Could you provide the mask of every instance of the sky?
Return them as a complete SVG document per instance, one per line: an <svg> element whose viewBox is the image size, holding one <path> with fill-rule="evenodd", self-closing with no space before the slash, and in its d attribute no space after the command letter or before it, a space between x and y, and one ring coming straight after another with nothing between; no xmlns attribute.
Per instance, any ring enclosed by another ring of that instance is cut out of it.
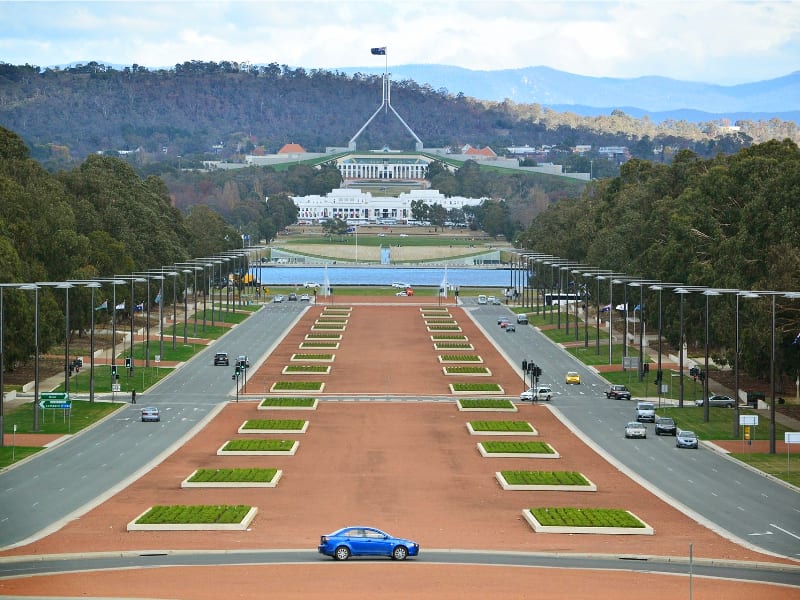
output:
<svg viewBox="0 0 800 600"><path fill-rule="evenodd" d="M544 66L581 75L624 78L654 75L726 85L771 79L800 70L800 0L760 1L699 0L590 0L269 0L196 2L188 0L136 1L0 1L0 62L43 67L95 61L108 65L166 67L192 60L287 65L292 68L327 69L415 64L443 64L478 70L494 70ZM386 58L369 53L372 47L387 47Z"/></svg>

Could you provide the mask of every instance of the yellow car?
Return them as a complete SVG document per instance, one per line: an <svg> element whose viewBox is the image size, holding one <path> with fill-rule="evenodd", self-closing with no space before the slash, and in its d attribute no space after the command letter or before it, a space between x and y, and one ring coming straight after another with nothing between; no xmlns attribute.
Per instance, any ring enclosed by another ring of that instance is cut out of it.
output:
<svg viewBox="0 0 800 600"><path fill-rule="evenodd" d="M571 371L566 373L565 382L567 384L580 384L581 382L580 376L577 372Z"/></svg>

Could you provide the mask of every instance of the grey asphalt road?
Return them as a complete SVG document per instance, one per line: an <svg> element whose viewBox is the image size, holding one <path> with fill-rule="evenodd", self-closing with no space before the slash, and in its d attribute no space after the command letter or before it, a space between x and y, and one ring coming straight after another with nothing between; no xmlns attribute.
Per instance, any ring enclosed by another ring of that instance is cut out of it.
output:
<svg viewBox="0 0 800 600"><path fill-rule="evenodd" d="M692 561L677 559L663 560L655 559L635 560L602 556L590 556L513 552L482 552L451 550L423 549L419 556L407 561L428 564L449 564L608 570L620 570L668 574L687 574L691 572L693 576L779 584L795 586L800 585L800 568L793 566L767 565L754 565L746 563L703 560ZM333 561L312 550L233 551L224 552L187 552L139 554L133 553L118 553L54 558L40 557L34 560L25 559L0 563L0 578L99 570L173 566L297 564ZM387 558L351 558L349 562L386 562Z"/></svg>
<svg viewBox="0 0 800 600"><path fill-rule="evenodd" d="M148 392L137 394L137 404L126 406L95 426L18 466L0 474L0 547L6 548L25 544L57 528L58 524L97 505L124 487L129 480L147 469L149 464L163 453L177 446L235 394L236 382L231 379L234 367L213 366L213 354L218 351L227 351L233 356L246 353L250 358L251 368L255 369L309 305L299 303L266 306L247 319L247 326L237 326ZM145 406L158 406L162 417L160 423L141 423L138 412Z"/></svg>
<svg viewBox="0 0 800 600"><path fill-rule="evenodd" d="M518 326L515 333L507 333L497 325L497 318L510 315L505 306L480 306L465 299L470 314L513 364L521 366L523 359L534 362L542 368L541 383L551 385L555 393L551 403L576 430L596 448L660 496L683 508L686 513L721 534L742 544L775 555L800 559L800 495L796 490L767 478L762 474L744 467L709 448L694 450L676 448L672 436L655 436L652 424L647 424L648 438L625 440L624 423L635 419L636 399L625 401L606 399L604 392L608 384L598 374L578 361L531 326ZM563 380L567 370L579 371L582 385L566 385ZM562 326L567 325L562 312ZM583 340L583 332L579 330L579 338ZM520 390L525 388L520 378Z"/></svg>

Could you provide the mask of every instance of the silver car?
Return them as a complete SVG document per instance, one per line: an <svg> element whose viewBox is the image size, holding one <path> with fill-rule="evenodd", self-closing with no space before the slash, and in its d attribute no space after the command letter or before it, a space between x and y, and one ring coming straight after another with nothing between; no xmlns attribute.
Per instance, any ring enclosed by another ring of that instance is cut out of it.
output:
<svg viewBox="0 0 800 600"><path fill-rule="evenodd" d="M640 438L645 439L647 436L647 428L641 423L637 421L633 421L627 423L625 427L625 438Z"/></svg>
<svg viewBox="0 0 800 600"><path fill-rule="evenodd" d="M699 444L697 436L694 432L686 430L680 430L676 436L676 447L681 448L692 448L697 449Z"/></svg>
<svg viewBox="0 0 800 600"><path fill-rule="evenodd" d="M708 398L709 407L713 407L734 408L735 401L730 397L722 395L713 395ZM698 399L694 402L696 406L703 406L703 399Z"/></svg>

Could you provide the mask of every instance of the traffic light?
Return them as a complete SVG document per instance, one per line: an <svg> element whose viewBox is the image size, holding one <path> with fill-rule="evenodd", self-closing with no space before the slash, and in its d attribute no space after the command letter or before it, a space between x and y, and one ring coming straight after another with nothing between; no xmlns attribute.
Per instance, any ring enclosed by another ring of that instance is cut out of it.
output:
<svg viewBox="0 0 800 600"><path fill-rule="evenodd" d="M523 372L527 372L528 370L528 361L524 359L522 361L522 368Z"/></svg>
<svg viewBox="0 0 800 600"><path fill-rule="evenodd" d="M111 368L111 373L112 377L116 378L117 376L117 367L116 365L112 365Z"/></svg>
<svg viewBox="0 0 800 600"><path fill-rule="evenodd" d="M126 357L125 360L125 366L128 370L129 369L132 367L132 358L130 357Z"/></svg>

